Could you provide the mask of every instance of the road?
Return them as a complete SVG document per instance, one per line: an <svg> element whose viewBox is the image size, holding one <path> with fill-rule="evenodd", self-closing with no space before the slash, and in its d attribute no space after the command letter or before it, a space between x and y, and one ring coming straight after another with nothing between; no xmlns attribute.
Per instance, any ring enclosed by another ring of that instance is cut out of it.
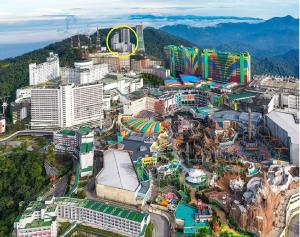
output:
<svg viewBox="0 0 300 237"><path fill-rule="evenodd" d="M156 237L168 237L169 235L169 224L167 220L163 217L159 215L151 213L150 212L150 216L151 222L152 222L154 227L154 231L153 236Z"/></svg>
<svg viewBox="0 0 300 237"><path fill-rule="evenodd" d="M298 215L294 216L289 225L287 228L287 236L290 237L298 237L299 235L299 213Z"/></svg>

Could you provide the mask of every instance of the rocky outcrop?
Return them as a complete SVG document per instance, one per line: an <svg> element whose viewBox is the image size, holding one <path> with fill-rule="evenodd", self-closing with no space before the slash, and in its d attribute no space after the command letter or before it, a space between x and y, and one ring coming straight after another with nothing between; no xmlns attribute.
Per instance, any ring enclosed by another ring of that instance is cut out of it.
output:
<svg viewBox="0 0 300 237"><path fill-rule="evenodd" d="M283 228L285 225L285 213L286 203L288 202L291 191L295 189L299 184L299 179L288 175L288 167L280 168L276 167L276 173L274 177L274 167L271 167L273 177L270 178L270 173L264 173L263 177L252 177L247 184L247 188L243 195L243 199L239 201L235 200L232 204L232 207L229 213L232 218L233 218L241 228L255 233L260 236L266 236L274 228Z"/></svg>

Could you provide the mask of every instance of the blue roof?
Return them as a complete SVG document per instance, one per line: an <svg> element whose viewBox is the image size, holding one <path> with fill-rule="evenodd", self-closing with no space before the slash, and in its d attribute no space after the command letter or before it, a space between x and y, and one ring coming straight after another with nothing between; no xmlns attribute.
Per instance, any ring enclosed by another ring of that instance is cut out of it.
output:
<svg viewBox="0 0 300 237"><path fill-rule="evenodd" d="M207 222L196 223L195 220L195 215L197 210L195 207L188 205L184 203L179 203L175 211L176 219L180 219L184 221L184 233L197 233L199 228L203 227L208 226L209 223Z"/></svg>
<svg viewBox="0 0 300 237"><path fill-rule="evenodd" d="M185 75L180 75L182 83L183 82L188 82L195 83L199 81L199 78L193 75L189 75L183 74Z"/></svg>

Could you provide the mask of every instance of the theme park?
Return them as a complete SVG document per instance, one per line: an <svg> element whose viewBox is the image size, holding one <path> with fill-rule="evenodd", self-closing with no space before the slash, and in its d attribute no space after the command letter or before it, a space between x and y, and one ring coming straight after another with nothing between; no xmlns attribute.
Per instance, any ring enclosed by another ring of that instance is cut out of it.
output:
<svg viewBox="0 0 300 237"><path fill-rule="evenodd" d="M31 198L30 202L20 202L18 216L13 225L13 233L18 237L40 236L85 237L108 236L152 237L217 236L245 237L249 236L276 237L286 237L293 218L299 215L299 120L297 112L299 108L299 93L295 85L295 80L289 79L284 94L281 79L268 77L261 79L251 76L251 55L247 52L226 52L213 49L192 48L179 45L165 45L164 50L164 61L146 56L143 35L143 26L138 24L135 28L140 41L137 47L140 56L131 59L118 58L101 48L100 31L95 34L96 46L93 52L77 38L77 49L82 57L70 67L58 68L60 75L56 81L36 83L38 76L32 76L29 86L18 90L11 112L17 122L28 121L28 129L0 135L1 153L8 155L23 151L41 155L45 161L40 173L46 176L49 183L42 194ZM119 32L112 36L112 45L122 51L136 46L130 43L129 29L121 29L121 35L126 41L119 42ZM45 64L59 67L59 55L51 53ZM29 64L30 75L35 75L37 65ZM75 38L71 36L70 43L73 48Z"/></svg>

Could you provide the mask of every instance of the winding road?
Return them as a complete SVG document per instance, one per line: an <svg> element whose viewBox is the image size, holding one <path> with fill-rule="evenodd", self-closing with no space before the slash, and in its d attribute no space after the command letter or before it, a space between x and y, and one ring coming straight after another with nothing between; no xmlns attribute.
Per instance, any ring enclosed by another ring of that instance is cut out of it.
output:
<svg viewBox="0 0 300 237"><path fill-rule="evenodd" d="M152 213L150 213L150 217L152 224L153 222L154 229L153 236L156 237L168 237L169 235L169 224L167 220L163 217L160 215Z"/></svg>

